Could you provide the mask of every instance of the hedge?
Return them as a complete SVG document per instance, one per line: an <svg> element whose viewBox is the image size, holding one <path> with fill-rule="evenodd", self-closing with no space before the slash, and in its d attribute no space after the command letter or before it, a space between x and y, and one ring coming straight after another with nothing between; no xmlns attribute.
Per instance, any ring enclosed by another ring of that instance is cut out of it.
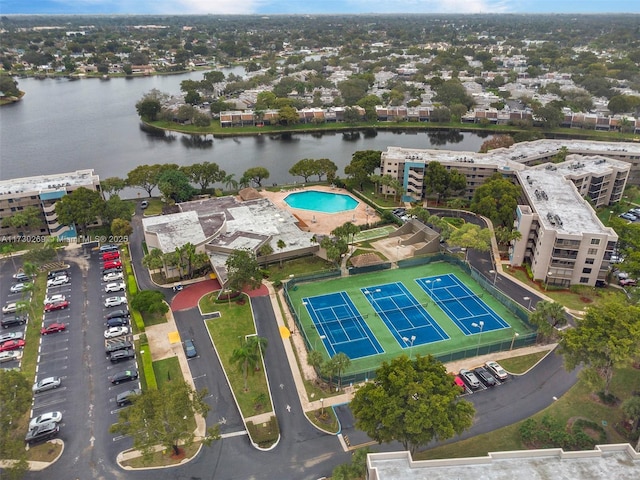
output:
<svg viewBox="0 0 640 480"><path fill-rule="evenodd" d="M141 363L147 389L157 389L157 380L156 380L150 348L148 343L141 343L139 348Z"/></svg>
<svg viewBox="0 0 640 480"><path fill-rule="evenodd" d="M134 309L130 309L130 313L136 326L138 330L138 332L144 332L145 330L145 326L143 318L140 312Z"/></svg>
<svg viewBox="0 0 640 480"><path fill-rule="evenodd" d="M136 279L134 275L128 275L127 278L127 285L130 296L133 296L137 294L138 290Z"/></svg>

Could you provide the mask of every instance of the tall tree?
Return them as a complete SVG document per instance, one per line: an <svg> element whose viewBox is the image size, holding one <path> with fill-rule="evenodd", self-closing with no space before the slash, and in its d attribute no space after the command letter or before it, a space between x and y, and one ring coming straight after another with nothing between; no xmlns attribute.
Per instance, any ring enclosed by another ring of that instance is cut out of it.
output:
<svg viewBox="0 0 640 480"><path fill-rule="evenodd" d="M581 364L586 365L581 374L594 388L601 388L608 396L610 383L616 368L627 364L640 353L640 307L628 304L618 299L608 299L595 306L588 307L584 318L576 320L576 327L565 330L561 334L560 351L564 358L566 369L571 370Z"/></svg>
<svg viewBox="0 0 640 480"><path fill-rule="evenodd" d="M482 185L476 189L475 193L470 206L472 211L486 217L490 218L493 223L494 227L502 226L511 227L513 223L514 215L521 193L521 188L502 177L498 172L491 177Z"/></svg>
<svg viewBox="0 0 640 480"><path fill-rule="evenodd" d="M116 194L112 194L110 198L103 203L103 208L100 215L103 222L107 224L111 224L113 220L118 219L130 220L135 208L132 202L124 201Z"/></svg>
<svg viewBox="0 0 640 480"><path fill-rule="evenodd" d="M221 182L226 176L226 172L220 169L218 163L206 161L202 163L196 163L186 167L183 167L183 169L191 181L199 185L202 193L204 194L209 185L214 183Z"/></svg>
<svg viewBox="0 0 640 480"><path fill-rule="evenodd" d="M316 170L314 173L318 176L318 180L322 181L323 176L326 176L329 183L332 183L335 179L338 168L334 162L327 158L321 158L316 160Z"/></svg>
<svg viewBox="0 0 640 480"><path fill-rule="evenodd" d="M338 378L338 389L341 390L342 386L342 375L345 370L350 366L351 360L346 354L342 352L337 352L329 361L333 364L333 369L335 372L335 374Z"/></svg>
<svg viewBox="0 0 640 480"><path fill-rule="evenodd" d="M530 323L538 327L538 331L541 335L550 337L554 336L555 329L563 327L568 322L565 310L562 304L555 302L542 300L536 304L536 310L529 315Z"/></svg>
<svg viewBox="0 0 640 480"><path fill-rule="evenodd" d="M159 174L157 184L158 188L167 201L171 200L176 203L184 202L189 200L195 195L196 191L190 183L189 178L183 171L175 169L168 169Z"/></svg>
<svg viewBox="0 0 640 480"><path fill-rule="evenodd" d="M463 226L452 231L447 241L452 245L454 245L466 249L465 256L465 262L467 258L469 249L475 249L481 251L489 251L491 244L491 231L487 228L482 228L476 224L466 223Z"/></svg>
<svg viewBox="0 0 640 480"><path fill-rule="evenodd" d="M303 178L304 183L308 183L309 179L312 175L318 174L316 160L308 158L304 158L295 163L289 170L289 173L293 176L299 176Z"/></svg>
<svg viewBox="0 0 640 480"><path fill-rule="evenodd" d="M226 261L227 275L228 273L227 284L228 288L233 291L238 292L242 291L246 287L252 289L256 289L261 285L262 279L262 274L258 263L253 253L248 250L234 250L229 256Z"/></svg>
<svg viewBox="0 0 640 480"><path fill-rule="evenodd" d="M124 189L127 185L125 180L118 177L109 177L104 179L100 182L101 190L104 194L112 195L113 194L117 194Z"/></svg>
<svg viewBox="0 0 640 480"><path fill-rule="evenodd" d="M30 407L32 398L31 387L25 375L18 371L0 369L0 451L4 460L14 460L18 463L2 467L8 478L20 478L29 469L26 460L26 453L22 438L24 434L22 423L15 420L23 417Z"/></svg>
<svg viewBox="0 0 640 480"><path fill-rule="evenodd" d="M204 400L208 393L205 389L196 391L183 380L175 380L162 389L148 389L141 393L138 397L133 399L131 407L120 410L118 421L109 428L111 432L130 436L133 440L133 447L141 451L147 456L153 452L155 446L159 444L173 451L176 455L180 453L180 445L187 447L193 444L195 437L193 425L193 419L195 415L200 415L206 418L210 408ZM204 440L206 445L219 438L218 426L208 429Z"/></svg>
<svg viewBox="0 0 640 480"><path fill-rule="evenodd" d="M264 167L253 167L248 169L243 173L243 177L247 178L254 182L258 187L262 187L262 180L269 178L270 174L268 170Z"/></svg>
<svg viewBox="0 0 640 480"><path fill-rule="evenodd" d="M127 174L127 184L132 187L139 187L143 189L147 192L149 197L152 197L152 192L156 187L158 183L158 179L162 168L159 164L150 165L144 164L136 167Z"/></svg>
<svg viewBox="0 0 640 480"><path fill-rule="evenodd" d="M376 169L381 167L380 166L381 151L367 150L365 151L356 151L352 156L351 162L345 166L344 171L351 179L354 184L359 186L360 190L364 190L364 183L368 180L370 175L374 174Z"/></svg>
<svg viewBox="0 0 640 480"><path fill-rule="evenodd" d="M472 425L475 412L473 405L469 402L458 398L460 392L443 365L431 356L418 356L412 361L403 355L383 364L376 372L375 381L369 382L357 390L350 405L358 427L379 443L397 441L413 454L418 448L427 444L433 440L445 440L461 433Z"/></svg>
<svg viewBox="0 0 640 480"><path fill-rule="evenodd" d="M33 206L28 206L22 210L14 212L9 216L2 218L1 226L5 227L9 226L18 229L24 228L30 230L44 225L43 217L40 209Z"/></svg>
<svg viewBox="0 0 640 480"><path fill-rule="evenodd" d="M69 194L64 196L55 204L55 208L58 219L61 224L70 225L77 225L80 229L81 234L86 236L88 225L97 221L104 208L105 203L99 192L82 187L80 187Z"/></svg>
<svg viewBox="0 0 640 480"><path fill-rule="evenodd" d="M249 345L246 339L245 339L240 347L234 349L230 358L230 362L238 365L239 368L243 375L244 381L244 391L248 392L248 374L251 366L257 364L260 359L260 352L256 349Z"/></svg>

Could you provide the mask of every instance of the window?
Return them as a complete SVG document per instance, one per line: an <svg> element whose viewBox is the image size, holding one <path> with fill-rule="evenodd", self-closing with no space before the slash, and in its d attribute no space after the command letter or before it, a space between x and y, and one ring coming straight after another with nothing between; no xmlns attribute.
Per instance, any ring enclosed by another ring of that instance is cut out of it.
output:
<svg viewBox="0 0 640 480"><path fill-rule="evenodd" d="M581 277L580 279L580 283L587 283L589 282L589 278L587 277Z"/></svg>
<svg viewBox="0 0 640 480"><path fill-rule="evenodd" d="M592 239L591 240L591 245L599 245L600 243L600 239L594 238Z"/></svg>
<svg viewBox="0 0 640 480"><path fill-rule="evenodd" d="M589 274L593 271L592 270L591 268L583 268L583 269L582 273L585 274Z"/></svg>
<svg viewBox="0 0 640 480"><path fill-rule="evenodd" d="M593 248L589 248L587 253L590 255L596 255L598 252L598 250Z"/></svg>
<svg viewBox="0 0 640 480"><path fill-rule="evenodd" d="M585 264L589 265L593 265L594 263L594 259L592 258L588 258L585 260Z"/></svg>

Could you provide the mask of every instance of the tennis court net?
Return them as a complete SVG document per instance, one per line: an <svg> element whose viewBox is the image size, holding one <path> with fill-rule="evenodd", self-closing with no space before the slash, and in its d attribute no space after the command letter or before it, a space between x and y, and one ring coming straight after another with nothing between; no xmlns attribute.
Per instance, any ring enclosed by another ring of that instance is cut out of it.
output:
<svg viewBox="0 0 640 480"><path fill-rule="evenodd" d="M482 297L479 295L472 294L470 295L461 296L446 298L447 299L434 298L435 302L439 303L443 303L460 302L463 300L471 298L475 298L479 299Z"/></svg>

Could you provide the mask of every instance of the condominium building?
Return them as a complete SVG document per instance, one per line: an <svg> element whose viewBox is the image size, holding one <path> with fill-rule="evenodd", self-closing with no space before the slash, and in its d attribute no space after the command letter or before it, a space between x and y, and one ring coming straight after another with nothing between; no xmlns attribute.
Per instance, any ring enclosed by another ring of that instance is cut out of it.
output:
<svg viewBox="0 0 640 480"><path fill-rule="evenodd" d="M10 217L30 207L36 208L41 214L41 224L31 227L26 226L20 227L0 226L0 241L12 241L31 236L52 236L60 238L69 238L77 236L74 225L64 225L59 223L55 209L56 201L80 187L100 191L100 179L91 168L68 173L53 174L0 181L0 223L5 218Z"/></svg>
<svg viewBox="0 0 640 480"><path fill-rule="evenodd" d="M430 162L437 161L449 169L455 169L467 178L467 187L463 195L468 199L472 198L476 189L497 172L522 186L523 196L516 212L515 228L520 231L522 238L514 242L510 251L510 263L515 266L529 263L535 280L540 280L551 285L566 286L577 284L592 286L606 277L618 238L612 229L604 226L597 217L592 206L600 207L616 203L622 198L624 189L633 172L640 181L640 145L632 143L614 143L581 141L542 140L522 143L484 153L410 149L390 146L381 156L381 175L390 175L402 182L406 201L420 201L426 198L425 169ZM551 163L560 152L566 153L565 161L558 163ZM382 186L382 193L395 193L391 188Z"/></svg>

